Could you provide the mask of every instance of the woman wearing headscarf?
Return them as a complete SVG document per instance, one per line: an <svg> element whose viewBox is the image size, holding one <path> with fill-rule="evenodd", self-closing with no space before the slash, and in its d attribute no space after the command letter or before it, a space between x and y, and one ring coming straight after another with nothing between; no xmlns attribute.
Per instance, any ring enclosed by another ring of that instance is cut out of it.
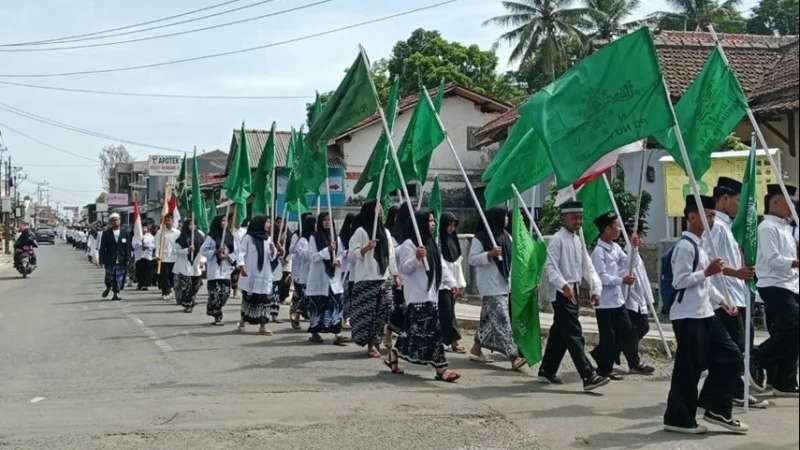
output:
<svg viewBox="0 0 800 450"><path fill-rule="evenodd" d="M177 247L177 259L174 267L176 302L181 305L186 313L191 313L196 303L195 299L202 282L202 276L200 248L204 239L202 235L196 228L194 220L190 218L185 220L182 226L181 233L176 241Z"/></svg>
<svg viewBox="0 0 800 450"><path fill-rule="evenodd" d="M436 372L435 380L453 382L460 378L460 374L447 369L448 364L446 360L439 321L438 302L439 289L455 289L455 281L444 263L439 249L433 236L436 225L434 216L428 209L421 209L414 214L419 228L421 242L411 230L405 234L409 237L397 248L398 270L403 282L406 306L404 330L399 336L396 344L385 363L396 374L405 373L399 365L399 358L414 364L433 366Z"/></svg>
<svg viewBox="0 0 800 450"><path fill-rule="evenodd" d="M353 286L351 293L351 319L353 340L359 346L366 346L368 357L381 358L379 347L392 307L392 287L400 284L397 270L394 245L382 222L382 208L374 199L362 205L349 246L349 260L354 264L349 276ZM376 204L378 209L377 231L373 234Z"/></svg>
<svg viewBox="0 0 800 450"><path fill-rule="evenodd" d="M223 214L214 218L210 226L209 233L202 245L200 252L207 261L207 289L208 293L207 310L207 315L214 319L213 326L223 326L223 309L231 294L231 274L236 261L238 249L233 235L226 229L228 225L227 219Z"/></svg>
<svg viewBox="0 0 800 450"><path fill-rule="evenodd" d="M403 330L405 319L405 304L403 288L401 284L393 286L393 304L388 323L385 331L383 344L387 349L391 349L392 345L392 332L399 335ZM408 202L401 205L397 211L395 219L390 229L393 245L395 248L395 255L397 249L406 239L407 228L411 222L411 214L408 207Z"/></svg>
<svg viewBox="0 0 800 450"><path fill-rule="evenodd" d="M339 234L339 238L342 244L341 250L343 263L342 272L342 276L344 291L342 295L343 315L344 319L343 324L343 329L351 329L350 320L350 312L353 282L350 278L352 268L354 261L350 260L349 246L351 238L355 230L354 226L356 217L355 213L347 213L344 220Z"/></svg>
<svg viewBox="0 0 800 450"><path fill-rule="evenodd" d="M309 326L308 331L311 335L309 339L312 343L322 343L323 339L320 334L325 333L330 333L334 335L333 345L344 345L349 339L341 335L343 318L342 303L341 296L343 292L342 277L342 253L336 249L341 249L342 245L334 230L333 220L327 212L323 212L318 215L316 225L316 232L309 238L306 258L309 264L309 269L305 293L308 303Z"/></svg>
<svg viewBox="0 0 800 450"><path fill-rule="evenodd" d="M281 303L289 297L292 279L291 274L292 267L290 258L288 255L284 255L279 261L281 269L277 281L277 292ZM272 242L276 244L281 243L283 239L285 239L288 232L287 222L283 217L279 216L275 218L272 237Z"/></svg>
<svg viewBox="0 0 800 450"><path fill-rule="evenodd" d="M460 294L467 285L463 274L461 248L457 232L459 222L455 215L445 211L440 217L439 230L440 248L444 263L455 279L456 285L455 291L447 288L440 288L438 300L439 317L444 345L454 352L459 353L466 353L466 348L460 345L461 333L456 321L455 306L455 297Z"/></svg>
<svg viewBox="0 0 800 450"><path fill-rule="evenodd" d="M306 285L308 280L309 264L306 254L308 250L308 244L310 239L316 231L316 219L309 213L302 215L301 228L294 236L290 247L290 252L293 258L292 265L293 272L292 274L295 290L290 311L291 323L292 328L296 330L301 329L300 324L301 316L307 317L307 310Z"/></svg>
<svg viewBox="0 0 800 450"><path fill-rule="evenodd" d="M271 316L277 313L279 306L279 300L273 285L273 271L272 262L277 262L277 258L283 254L283 250L272 242L270 234L270 219L266 216L260 215L255 217L249 222L246 235L242 238L236 263L241 273L239 284L242 293L241 318L238 324L238 331L245 331L245 324L259 325L259 335L272 336L273 332L265 328Z"/></svg>
<svg viewBox="0 0 800 450"><path fill-rule="evenodd" d="M498 205L485 213L490 228L487 230L484 225L472 240L469 257L469 264L476 267L476 282L482 301L479 329L469 356L470 360L483 363L495 362L481 352L483 347L508 357L514 370L520 370L525 364L525 360L521 358L513 338L509 310L511 247L511 236L504 230L507 226L507 208ZM496 246L491 245L493 236Z"/></svg>

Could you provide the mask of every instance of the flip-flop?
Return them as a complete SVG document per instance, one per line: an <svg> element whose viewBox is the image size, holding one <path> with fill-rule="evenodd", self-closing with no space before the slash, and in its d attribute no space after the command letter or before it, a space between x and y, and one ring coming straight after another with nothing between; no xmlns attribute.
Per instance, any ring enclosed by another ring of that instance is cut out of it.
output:
<svg viewBox="0 0 800 450"><path fill-rule="evenodd" d="M517 358L512 364L512 369L520 372L527 363L527 361L523 358Z"/></svg>
<svg viewBox="0 0 800 450"><path fill-rule="evenodd" d="M435 377L435 380L449 383L453 383L459 379L460 379L461 375L453 371L447 370L441 374L437 373Z"/></svg>
<svg viewBox="0 0 800 450"><path fill-rule="evenodd" d="M384 365L385 365L390 368L392 374L394 374L401 375L405 373L403 369L399 367L399 361L391 362L392 361L383 360Z"/></svg>
<svg viewBox="0 0 800 450"><path fill-rule="evenodd" d="M266 330L262 331L259 331L259 335L266 336L273 336L274 334L275 333L270 330Z"/></svg>
<svg viewBox="0 0 800 450"><path fill-rule="evenodd" d="M482 354L478 356L479 355L470 354L469 359L471 361L486 364L490 364L495 362L494 359Z"/></svg>
<svg viewBox="0 0 800 450"><path fill-rule="evenodd" d="M338 336L332 341L333 345L340 346L346 346L347 343L350 342L350 339L344 336Z"/></svg>
<svg viewBox="0 0 800 450"><path fill-rule="evenodd" d="M462 346L458 345L460 346L450 347L450 349L451 351L456 353L459 354L465 354L468 352L467 351L466 347Z"/></svg>
<svg viewBox="0 0 800 450"><path fill-rule="evenodd" d="M367 356L371 358L379 358L382 356L381 355L380 351L375 348L373 348L367 352Z"/></svg>

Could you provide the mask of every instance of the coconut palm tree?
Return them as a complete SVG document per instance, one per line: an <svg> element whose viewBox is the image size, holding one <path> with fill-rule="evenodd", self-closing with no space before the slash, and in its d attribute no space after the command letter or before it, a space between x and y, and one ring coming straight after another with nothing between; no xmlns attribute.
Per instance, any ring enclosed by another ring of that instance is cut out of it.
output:
<svg viewBox="0 0 800 450"><path fill-rule="evenodd" d="M589 38L580 30L588 25L584 18L595 13L591 10L583 7L571 8L574 0L518 0L501 2L509 14L492 18L484 22L484 26L493 25L512 29L502 34L495 43L496 49L502 41L514 47L508 61L511 63L535 60L541 64L544 71L552 81L571 65L571 60L565 39L576 38L585 44Z"/></svg>
<svg viewBox="0 0 800 450"><path fill-rule="evenodd" d="M683 30L706 31L709 25L723 25L740 20L741 14L736 7L741 6L742 0L726 0L721 3L715 0L666 0L666 3L675 11L660 11L651 14L646 18L657 24L659 29L666 30Z"/></svg>
<svg viewBox="0 0 800 450"><path fill-rule="evenodd" d="M642 0L583 0L585 7L594 13L585 15L584 20L588 26L586 30L592 38L604 41L609 41L620 36L626 34L629 30L639 27L639 21L625 22L625 20L634 10L640 6Z"/></svg>

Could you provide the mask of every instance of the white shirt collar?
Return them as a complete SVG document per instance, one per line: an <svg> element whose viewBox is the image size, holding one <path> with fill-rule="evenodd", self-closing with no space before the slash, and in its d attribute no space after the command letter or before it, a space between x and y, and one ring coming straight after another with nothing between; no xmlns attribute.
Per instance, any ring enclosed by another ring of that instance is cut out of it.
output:
<svg viewBox="0 0 800 450"><path fill-rule="evenodd" d="M716 219L718 219L728 224L732 224L732 218L727 214L723 212L717 210L716 215Z"/></svg>
<svg viewBox="0 0 800 450"><path fill-rule="evenodd" d="M702 243L702 238L688 231L683 231L682 236L688 237L694 241L695 243L700 244Z"/></svg>
<svg viewBox="0 0 800 450"><path fill-rule="evenodd" d="M597 243L597 245L609 251L613 249L613 243L608 243L602 240L598 240Z"/></svg>
<svg viewBox="0 0 800 450"><path fill-rule="evenodd" d="M774 215L769 214L764 216L764 220L770 222L783 225L788 225L790 222L784 219Z"/></svg>

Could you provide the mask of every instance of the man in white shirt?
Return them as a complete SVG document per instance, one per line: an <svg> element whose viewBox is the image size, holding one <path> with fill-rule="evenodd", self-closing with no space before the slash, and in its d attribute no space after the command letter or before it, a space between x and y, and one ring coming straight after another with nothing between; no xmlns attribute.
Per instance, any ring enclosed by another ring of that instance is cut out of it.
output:
<svg viewBox="0 0 800 450"><path fill-rule="evenodd" d="M565 354L568 350L577 371L583 380L584 390L590 391L609 384L610 380L597 374L585 354L585 343L579 318L579 307L577 298L578 288L582 279L590 283L591 297L594 305L599 304L602 291L602 284L594 269L582 238L579 234L583 224L583 203L571 201L560 205L562 228L548 241L548 253L544 269L547 280L546 295L552 303L554 314L553 324L550 330L547 345L539 371L539 380L554 384L561 384L562 380L556 375Z"/></svg>
<svg viewBox="0 0 800 450"><path fill-rule="evenodd" d="M758 230L758 251L756 263L757 285L760 296L763 300L767 313L773 322L773 331L769 339L762 343L751 359L751 382L756 389L764 389L764 368L771 369L771 377L769 381L773 387L776 396L798 398L797 364L799 343L798 338L798 265L797 249L790 225L792 206L783 195L779 185L768 185L768 193L765 199L766 214ZM788 193L793 197L797 191L795 187L787 186Z"/></svg>
<svg viewBox="0 0 800 450"><path fill-rule="evenodd" d="M177 259L177 246L176 242L181 232L173 226L173 215L169 213L163 217L163 225L154 238L156 247L155 251L156 259L160 261L160 270L159 277L162 299L166 300L170 300L174 284L173 268Z"/></svg>
<svg viewBox="0 0 800 450"><path fill-rule="evenodd" d="M604 213L593 220L601 234L591 257L593 265L602 283L602 292L599 304L595 305L595 311L599 334L599 343L590 353L597 364L597 375L615 380L622 380L620 376L613 373L613 365L621 352L625 355L630 371L645 374L652 374L655 368L643 364L640 359L636 342L631 336L633 328L625 306L625 292L637 282L635 276L628 273L630 258L615 241L621 237L622 229L618 216L613 211ZM636 247L641 246L641 238L633 235L632 244Z"/></svg>
<svg viewBox="0 0 800 450"><path fill-rule="evenodd" d="M688 223L688 229L673 249L672 258L673 286L677 293L669 312L677 344L670 390L664 420L664 430L687 434L702 434L708 432L707 428L699 425L695 419L698 406L705 409L704 420L735 433L746 434L749 429L746 425L732 418L734 390L742 361L741 351L731 339L723 324L714 313L713 305L720 305L731 317L739 313L736 307L727 302L708 278L721 275L726 265L718 258L712 261L703 249L702 240L704 229L700 207L692 194L686 198L684 215ZM715 214L715 203L712 197L702 196L702 204L709 226L713 226ZM699 397L697 391L701 375L707 369L708 374Z"/></svg>
<svg viewBox="0 0 800 450"><path fill-rule="evenodd" d="M142 291L148 291L150 284L150 268L153 257L153 250L155 246L155 240L148 227L143 227L143 235L141 241L133 243L136 272L137 290Z"/></svg>
<svg viewBox="0 0 800 450"><path fill-rule="evenodd" d="M707 253L712 253L712 242L717 251L717 255L726 263L722 276L711 277L711 281L719 292L724 294L727 285L730 304L735 305L740 313L736 316L730 316L723 308L716 306L715 313L724 326L733 341L744 356L745 350L745 333L750 327L745 323L746 309L750 303L750 292L745 280L753 280L755 272L754 267L745 267L741 250L731 230L731 223L738 213L742 183L728 177L720 177L713 191L716 215L709 239L708 235L704 235L703 246ZM734 405L744 406L744 378L739 378L734 391ZM765 408L769 405L768 401L759 400L751 396L748 400L750 408ZM745 372L742 365L741 374Z"/></svg>
<svg viewBox="0 0 800 450"><path fill-rule="evenodd" d="M630 288L630 293L623 289L625 296L625 305L632 327L633 331L630 336L631 344L638 354L640 341L649 333L650 328L648 314L648 306L655 303L653 292L645 265L640 254L637 254L634 264L633 271L636 281ZM626 224L626 230L631 241L635 235L641 235L641 227L634 233L634 221L632 217ZM626 251L632 254L632 250L627 247ZM628 273L628 268L624 268L624 273Z"/></svg>

